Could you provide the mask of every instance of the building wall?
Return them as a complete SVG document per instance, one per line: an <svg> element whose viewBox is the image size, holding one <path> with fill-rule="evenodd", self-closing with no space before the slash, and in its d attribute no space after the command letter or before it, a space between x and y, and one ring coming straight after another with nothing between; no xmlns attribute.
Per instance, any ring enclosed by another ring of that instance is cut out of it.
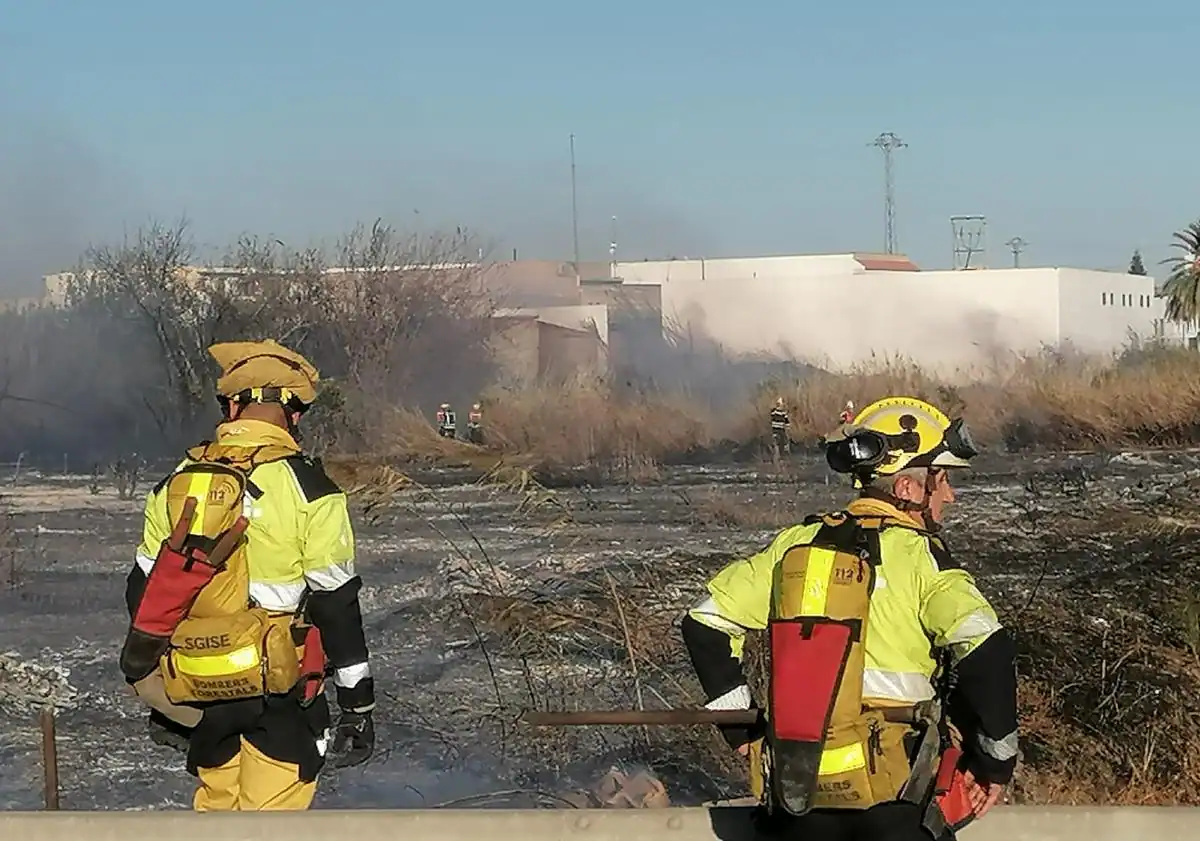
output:
<svg viewBox="0 0 1200 841"><path fill-rule="evenodd" d="M595 330L578 330L539 320L538 325L538 377L540 381L553 383L568 380L577 376L603 376L607 369L606 349Z"/></svg>
<svg viewBox="0 0 1200 841"><path fill-rule="evenodd" d="M1060 309L1060 337L1086 352L1108 352L1126 343L1130 330L1144 340L1156 334L1156 322L1163 317L1164 301L1155 297L1155 281L1153 277L1074 269L1059 269Z"/></svg>
<svg viewBox="0 0 1200 841"><path fill-rule="evenodd" d="M524 314L497 317L497 331L490 338L491 355L500 384L511 387L529 387L540 383L559 382L577 375L602 376L607 369L607 350L595 327L577 328L551 323L537 316Z"/></svg>
<svg viewBox="0 0 1200 841"><path fill-rule="evenodd" d="M660 356L664 349L661 287L655 284L626 284L619 280L587 281L580 286L583 303L603 306L607 313L608 327L606 341L610 366L614 372L623 376L640 364L646 364Z"/></svg>
<svg viewBox="0 0 1200 841"><path fill-rule="evenodd" d="M568 261L528 260L517 260L488 264L483 267L481 280L488 292L499 307L533 307L571 305L580 303L579 289L573 264ZM580 263L580 272L582 276L601 271L607 276L609 269L607 263Z"/></svg>
<svg viewBox="0 0 1200 841"><path fill-rule="evenodd" d="M539 328L537 319L533 317L496 318L497 328L489 340L492 361L496 368L497 378L502 385L520 388L535 384L538 378L540 361L539 350Z"/></svg>
<svg viewBox="0 0 1200 841"><path fill-rule="evenodd" d="M577 305L573 306L541 307L536 310L539 320L549 324L574 330L595 331L600 341L607 344L609 337L609 309L603 305Z"/></svg>
<svg viewBox="0 0 1200 841"><path fill-rule="evenodd" d="M527 307L497 310L494 317L501 318L515 317L520 318L530 318L574 330L596 331L601 341L607 343L609 331L609 309L602 305L573 305L564 306Z"/></svg>
<svg viewBox="0 0 1200 841"><path fill-rule="evenodd" d="M867 274L865 282L878 284L890 309L911 310L914 301L922 312L913 320L918 329L910 330L899 324L879 324L880 335L890 336L895 344L910 349L902 352L930 368L948 372L956 370L984 371L1010 360L1014 354L1038 352L1043 346L1056 346L1060 339L1058 274L1054 268L955 271L951 270L912 273L874 272Z"/></svg>
<svg viewBox="0 0 1200 841"><path fill-rule="evenodd" d="M619 264L618 270L628 283L660 283L664 319L669 325L714 338L735 354L772 354L790 356L835 369L843 369L879 356L904 355L928 367L945 371L987 368L1015 352L1027 352L1058 343L1060 331L1059 269L1015 269L929 272L868 270L852 254L754 260L670 261ZM1106 335L1098 328L1091 334L1095 343Z"/></svg>
<svg viewBox="0 0 1200 841"><path fill-rule="evenodd" d="M864 267L850 254L832 255L803 255L736 258L668 260L618 263L617 274L628 284L662 284L664 288L674 282L717 281L751 279L768 279L793 280L803 277L847 274L865 271Z"/></svg>
<svg viewBox="0 0 1200 841"><path fill-rule="evenodd" d="M610 312L610 323L630 318L637 319L648 317L655 317L661 312L662 302L661 288L655 284L626 284L619 280L608 281L586 281L582 283L579 291L581 303L585 305L597 305L607 307Z"/></svg>

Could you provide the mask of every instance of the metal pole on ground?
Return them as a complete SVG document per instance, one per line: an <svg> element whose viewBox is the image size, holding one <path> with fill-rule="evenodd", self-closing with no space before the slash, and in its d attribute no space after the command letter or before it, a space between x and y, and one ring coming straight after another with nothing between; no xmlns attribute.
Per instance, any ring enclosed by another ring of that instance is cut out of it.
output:
<svg viewBox="0 0 1200 841"><path fill-rule="evenodd" d="M44 804L46 810L59 810L59 781L56 742L55 715L52 707L46 707L41 711L40 720L42 739L42 755L44 794Z"/></svg>

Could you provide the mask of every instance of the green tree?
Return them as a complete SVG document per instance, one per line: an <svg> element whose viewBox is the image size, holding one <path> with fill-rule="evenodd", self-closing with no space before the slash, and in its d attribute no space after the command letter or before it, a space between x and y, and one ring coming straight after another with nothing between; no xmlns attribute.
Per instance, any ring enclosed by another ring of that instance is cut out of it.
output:
<svg viewBox="0 0 1200 841"><path fill-rule="evenodd" d="M1183 253L1167 258L1160 262L1170 267L1170 272L1163 285L1163 293L1166 300L1165 316L1170 320L1193 324L1200 320L1200 220L1190 224L1184 230L1175 232L1172 246Z"/></svg>
<svg viewBox="0 0 1200 841"><path fill-rule="evenodd" d="M1139 250L1135 250L1132 256L1128 272L1129 274L1143 276L1147 275L1143 260Z"/></svg>

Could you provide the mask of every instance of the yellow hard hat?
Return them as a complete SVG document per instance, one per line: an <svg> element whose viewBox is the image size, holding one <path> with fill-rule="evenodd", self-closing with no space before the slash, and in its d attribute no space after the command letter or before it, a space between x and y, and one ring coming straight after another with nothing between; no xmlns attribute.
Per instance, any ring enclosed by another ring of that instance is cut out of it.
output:
<svg viewBox="0 0 1200 841"><path fill-rule="evenodd" d="M831 467L839 472L865 476L891 475L908 468L969 468L971 459L978 454L964 421L960 417L952 420L931 404L913 397L896 396L882 399L864 408L851 422L826 439L826 457Z"/></svg>
<svg viewBox="0 0 1200 841"><path fill-rule="evenodd" d="M296 408L305 407L316 399L316 386L320 379L319 372L305 357L269 338L262 342L250 341L217 343L208 348L210 354L223 370L217 382L217 392L221 397L233 400L264 402L278 402Z"/></svg>

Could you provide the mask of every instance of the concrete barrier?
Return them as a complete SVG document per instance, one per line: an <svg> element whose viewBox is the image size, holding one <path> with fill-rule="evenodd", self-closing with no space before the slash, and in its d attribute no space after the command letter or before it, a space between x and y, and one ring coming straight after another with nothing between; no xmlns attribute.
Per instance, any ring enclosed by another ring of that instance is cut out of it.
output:
<svg viewBox="0 0 1200 841"><path fill-rule="evenodd" d="M126 841L153 837L175 841L244 841L306 837L352 838L356 841L392 841L414 839L425 841L480 841L515 838L527 841L741 841L753 839L748 808L706 808L579 810L503 810L497 809L365 810L215 814L199 815L184 811L158 812L0 812L0 839L24 839L28 841ZM1200 809L1164 807L1095 808L1075 807L1001 807L959 834L966 841L1142 841L1146 839L1200 838Z"/></svg>

